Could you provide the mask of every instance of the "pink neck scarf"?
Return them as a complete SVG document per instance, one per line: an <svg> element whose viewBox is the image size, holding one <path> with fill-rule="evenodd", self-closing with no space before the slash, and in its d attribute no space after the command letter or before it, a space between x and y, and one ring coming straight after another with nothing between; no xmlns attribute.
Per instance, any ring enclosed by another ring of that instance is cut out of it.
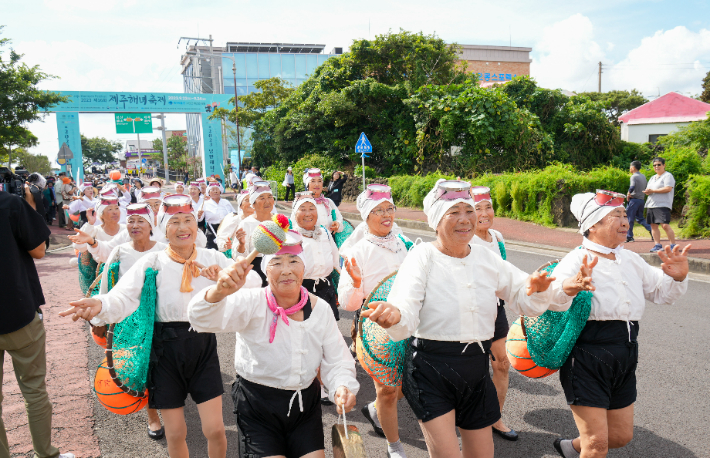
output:
<svg viewBox="0 0 710 458"><path fill-rule="evenodd" d="M322 196L320 197L314 198L317 204L323 204L326 208L328 210L330 209L328 199Z"/></svg>
<svg viewBox="0 0 710 458"><path fill-rule="evenodd" d="M301 293L301 298L298 303L287 309L282 308L278 305L270 287L265 288L265 292L268 306L274 315L273 320L270 326L270 338L269 342L272 343L274 339L279 316L283 320L286 325L290 325L287 316L295 313L301 310L305 305L309 297L308 292L302 285L300 289Z"/></svg>

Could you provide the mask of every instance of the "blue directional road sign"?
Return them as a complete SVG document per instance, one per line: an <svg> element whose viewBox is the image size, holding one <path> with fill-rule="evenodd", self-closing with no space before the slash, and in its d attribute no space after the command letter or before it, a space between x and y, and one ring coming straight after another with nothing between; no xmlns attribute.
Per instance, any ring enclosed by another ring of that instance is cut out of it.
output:
<svg viewBox="0 0 710 458"><path fill-rule="evenodd" d="M372 145L367 137L364 132L362 132L355 147L356 153L361 153L365 157L370 157L364 153L372 153Z"/></svg>

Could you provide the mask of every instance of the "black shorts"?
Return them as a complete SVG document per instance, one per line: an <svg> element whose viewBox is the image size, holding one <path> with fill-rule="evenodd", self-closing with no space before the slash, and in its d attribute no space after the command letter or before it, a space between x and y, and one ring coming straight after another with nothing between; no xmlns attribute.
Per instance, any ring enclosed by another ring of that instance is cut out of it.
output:
<svg viewBox="0 0 710 458"><path fill-rule="evenodd" d="M457 342L447 342L413 338L410 351L405 360L402 388L405 396L416 417L424 423L455 410L455 426L468 430L476 430L491 426L501 418L500 409L495 387L489 373L489 357L491 341L482 342L485 351L482 351L478 343L465 344Z"/></svg>
<svg viewBox="0 0 710 458"><path fill-rule="evenodd" d="M637 338L639 327L637 322L630 322L631 337L625 321L588 321L565 363L559 370L560 380L568 404L613 410L627 407L635 402L637 396L636 383L636 371L638 360L638 347Z"/></svg>
<svg viewBox="0 0 710 458"><path fill-rule="evenodd" d="M217 350L216 337L214 333L201 333L189 330L191 324L179 322L155 323L149 380L149 407L156 409L168 409L184 407L188 393L196 403L200 404L222 395L224 392Z"/></svg>
<svg viewBox="0 0 710 458"><path fill-rule="evenodd" d="M301 390L303 402L303 412L300 411L298 398L293 398L295 392L273 388L251 382L237 375L236 379L232 386L232 396L234 403L234 412L239 435L240 456L253 458L283 455L289 458L296 458L325 448L320 397L320 385L317 379L307 388ZM292 403L289 415L289 405Z"/></svg>
<svg viewBox="0 0 710 458"><path fill-rule="evenodd" d="M646 219L649 224L667 224L671 222L671 213L670 208L664 207L659 207L657 208L647 208Z"/></svg>
<svg viewBox="0 0 710 458"><path fill-rule="evenodd" d="M337 296L334 286L329 278L321 279L316 285L316 280L308 279L303 279L302 286L318 297L326 301L330 305L336 320L339 320L339 314Z"/></svg>
<svg viewBox="0 0 710 458"><path fill-rule="evenodd" d="M262 287L268 286L267 278L266 277L265 272L262 268L262 262L263 256L258 256L251 262L252 270L258 274L262 280Z"/></svg>
<svg viewBox="0 0 710 458"><path fill-rule="evenodd" d="M499 300L499 304L497 308L497 318L496 316L494 335L492 340L495 341L506 338L509 331L509 327L508 320L506 314L503 300Z"/></svg>

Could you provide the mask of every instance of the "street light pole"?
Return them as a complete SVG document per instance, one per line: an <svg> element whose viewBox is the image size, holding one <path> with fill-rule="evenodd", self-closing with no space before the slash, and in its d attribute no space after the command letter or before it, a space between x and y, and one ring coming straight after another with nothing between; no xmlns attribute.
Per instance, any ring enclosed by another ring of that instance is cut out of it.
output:
<svg viewBox="0 0 710 458"><path fill-rule="evenodd" d="M165 117L165 113L160 114L153 117L161 120L161 126L157 128L162 131L163 155L164 162L165 178L166 182L170 182L169 175L169 167L167 153L167 142L166 138Z"/></svg>

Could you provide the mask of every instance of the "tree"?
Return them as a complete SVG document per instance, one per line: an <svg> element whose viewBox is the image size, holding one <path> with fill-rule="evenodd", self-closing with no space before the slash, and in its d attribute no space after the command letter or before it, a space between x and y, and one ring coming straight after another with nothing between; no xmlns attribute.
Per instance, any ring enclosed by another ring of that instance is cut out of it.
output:
<svg viewBox="0 0 710 458"><path fill-rule="evenodd" d="M639 92L635 89L630 91L622 90L616 90L602 93L596 92L585 92L578 95L587 97L594 102L601 102L605 104L605 111L609 120L616 126L620 125L618 118L623 114L648 102L648 100Z"/></svg>
<svg viewBox="0 0 710 458"><path fill-rule="evenodd" d="M187 145L183 137L177 136L171 136L167 141L168 166L172 170L178 170L183 172L188 169L187 154ZM153 140L153 149L159 151L163 151L163 144L162 139L158 138Z"/></svg>
<svg viewBox="0 0 710 458"><path fill-rule="evenodd" d="M39 66L30 67L20 62L23 56L10 49L9 60L0 52L0 149L3 153L8 155L8 163L12 162L11 154L15 147L29 147L37 144L37 138L24 126L28 123L43 118L43 111L67 99L53 92L40 90L37 86L42 81L56 77L40 71ZM0 38L0 49L10 43L9 38ZM4 26L0 26L0 31Z"/></svg>
<svg viewBox="0 0 710 458"><path fill-rule="evenodd" d="M710 103L710 71L708 71L708 72L703 80L702 87L703 91L700 96L700 100L707 103Z"/></svg>
<svg viewBox="0 0 710 458"><path fill-rule="evenodd" d="M13 151L15 155L18 166L22 166L31 173L36 172L46 176L51 172L51 164L47 156L41 155L34 155L30 153L23 148L18 148Z"/></svg>
<svg viewBox="0 0 710 458"><path fill-rule="evenodd" d="M102 137L86 138L82 133L81 138L81 145L84 167L88 167L95 162L103 164L108 164L118 160L116 154L122 151L123 147L122 143L118 141L111 141Z"/></svg>
<svg viewBox="0 0 710 458"><path fill-rule="evenodd" d="M240 104L239 113L239 122L240 128L250 127L254 122L262 117L269 110L277 106L291 94L294 90L289 83L279 77L271 78L257 81L253 84L257 91L237 98ZM227 120L233 124L236 124L235 109L229 110L221 107L215 109L209 119L215 119L219 118ZM234 98L231 98L228 102L234 105Z"/></svg>

